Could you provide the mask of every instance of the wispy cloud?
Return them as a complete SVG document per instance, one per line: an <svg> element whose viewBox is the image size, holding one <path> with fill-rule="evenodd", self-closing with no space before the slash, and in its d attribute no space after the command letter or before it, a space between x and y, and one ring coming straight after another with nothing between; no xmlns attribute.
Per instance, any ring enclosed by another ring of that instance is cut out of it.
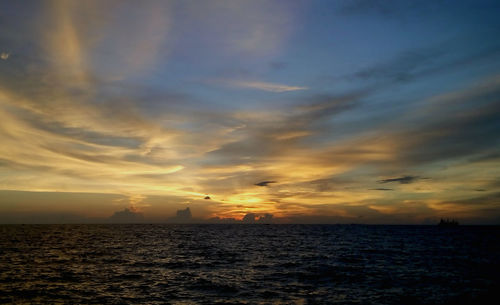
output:
<svg viewBox="0 0 500 305"><path fill-rule="evenodd" d="M414 182L420 178L417 176L405 176L401 177L395 178L390 178L377 181L380 183L384 183L397 182L401 184L409 184Z"/></svg>
<svg viewBox="0 0 500 305"><path fill-rule="evenodd" d="M276 181L263 181L258 183L254 184L257 186L268 186L269 184L276 183Z"/></svg>
<svg viewBox="0 0 500 305"><path fill-rule="evenodd" d="M226 86L240 88L252 89L278 93L285 92L303 90L307 90L309 87L299 86L294 86L267 82L257 81L235 80L217 80L215 82Z"/></svg>
<svg viewBox="0 0 500 305"><path fill-rule="evenodd" d="M89 88L93 76L97 75L104 79L115 81L129 77L131 73L137 74L151 67L160 52L160 48L164 42L169 28L169 17L166 3L157 3L151 2L132 9L123 4L120 10L116 10L116 3L87 2L83 3L56 0L51 2L47 2L47 14L43 17L48 26L42 33L46 53L50 58L60 77L67 82L72 81L75 86L86 86L87 90L96 88ZM88 24L84 18L90 18L94 21ZM138 20L142 22L129 23L129 20ZM112 52L113 56L107 56L108 52Z"/></svg>

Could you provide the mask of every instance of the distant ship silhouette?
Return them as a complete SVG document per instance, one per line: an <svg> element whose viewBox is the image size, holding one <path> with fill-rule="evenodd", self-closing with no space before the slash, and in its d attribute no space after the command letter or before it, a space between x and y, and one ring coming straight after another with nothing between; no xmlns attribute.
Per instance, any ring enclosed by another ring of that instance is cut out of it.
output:
<svg viewBox="0 0 500 305"><path fill-rule="evenodd" d="M443 227L454 227L459 225L458 221L457 221L453 219L452 220L446 219L441 218L440 223L439 221L438 226Z"/></svg>

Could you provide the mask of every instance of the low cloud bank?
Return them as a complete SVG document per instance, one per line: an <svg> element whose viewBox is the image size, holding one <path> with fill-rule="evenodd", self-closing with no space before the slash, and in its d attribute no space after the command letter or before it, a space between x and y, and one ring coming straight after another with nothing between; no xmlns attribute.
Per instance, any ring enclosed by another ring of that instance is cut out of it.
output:
<svg viewBox="0 0 500 305"><path fill-rule="evenodd" d="M108 218L108 221L112 223L140 223L144 222L144 215L141 213L133 211L127 208L123 209L125 210L115 212L112 216Z"/></svg>
<svg viewBox="0 0 500 305"><path fill-rule="evenodd" d="M252 224L269 224L274 223L274 219L272 214L266 213L264 214L248 213L240 220L233 218L225 218L215 217L208 219L209 223L232 223L237 224L235 223Z"/></svg>

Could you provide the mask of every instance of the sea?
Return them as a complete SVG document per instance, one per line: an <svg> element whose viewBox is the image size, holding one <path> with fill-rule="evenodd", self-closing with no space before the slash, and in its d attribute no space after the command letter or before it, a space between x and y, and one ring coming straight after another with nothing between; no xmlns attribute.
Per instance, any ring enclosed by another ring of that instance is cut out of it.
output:
<svg viewBox="0 0 500 305"><path fill-rule="evenodd" d="M500 226L461 226L449 228L434 226L333 225L276 225L226 224L196 225L148 224L112 224L92 225L0 225L0 303L7 304L497 304L500 291Z"/></svg>

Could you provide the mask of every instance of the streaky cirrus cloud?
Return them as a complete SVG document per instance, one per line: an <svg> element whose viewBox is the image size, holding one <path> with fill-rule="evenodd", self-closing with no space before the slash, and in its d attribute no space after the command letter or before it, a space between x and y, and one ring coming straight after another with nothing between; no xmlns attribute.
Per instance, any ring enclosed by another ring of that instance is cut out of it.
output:
<svg viewBox="0 0 500 305"><path fill-rule="evenodd" d="M210 83L218 84L230 87L246 89L251 89L272 92L278 93L295 91L302 90L306 90L309 88L302 86L296 86L281 84L260 81L244 80L215 80Z"/></svg>
<svg viewBox="0 0 500 305"><path fill-rule="evenodd" d="M402 184L409 184L414 182L421 178L417 176L401 176L403 177L393 178L384 179L377 181L380 183L387 183L396 182Z"/></svg>

